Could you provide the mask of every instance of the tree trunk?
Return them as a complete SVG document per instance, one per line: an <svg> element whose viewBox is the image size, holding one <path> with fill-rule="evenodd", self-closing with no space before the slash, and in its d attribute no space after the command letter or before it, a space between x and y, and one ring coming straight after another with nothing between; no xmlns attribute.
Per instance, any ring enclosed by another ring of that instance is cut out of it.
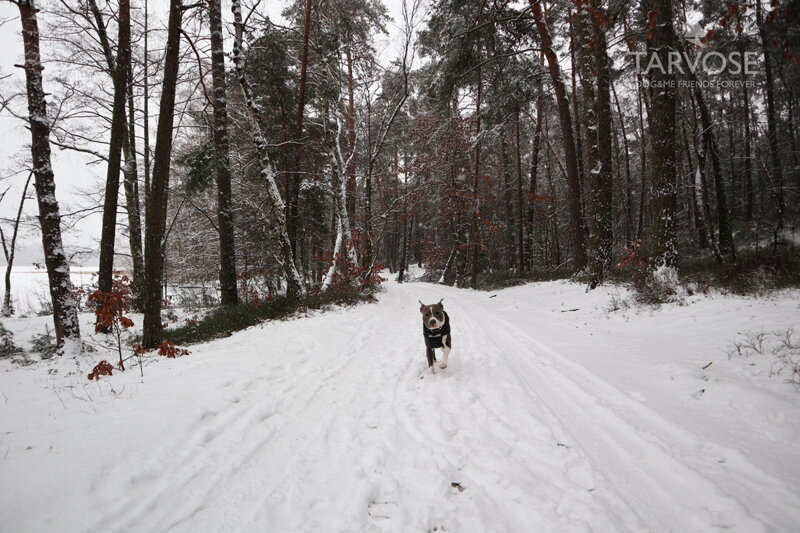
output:
<svg viewBox="0 0 800 533"><path fill-rule="evenodd" d="M153 171L146 211L145 252L145 279L143 333L143 346L154 349L162 340L161 308L162 300L162 286L164 270L164 240L166 225L170 163L172 151L175 96L179 63L182 8L180 0L170 0L170 7L167 34L166 51L164 61L164 73L153 163Z"/></svg>
<svg viewBox="0 0 800 533"><path fill-rule="evenodd" d="M122 135L121 148L125 161L122 170L128 217L129 244L133 269L133 308L138 311L142 311L142 293L144 282L144 268L142 250L141 223L141 213L139 203L139 197L135 126L134 102L132 85L133 81L130 51L130 26L126 30L127 52L125 57L117 57L127 63L127 77L125 85L128 109L127 118L128 124ZM111 77L116 89L117 79L117 72L114 55L109 41L103 16L95 0L90 0L88 4L96 22L96 30L106 60L107 72ZM130 21L128 0L126 11L128 11L128 27ZM122 114L125 121L125 111L123 106ZM110 277L106 286L110 288Z"/></svg>
<svg viewBox="0 0 800 533"><path fill-rule="evenodd" d="M217 187L220 269L219 273L221 301L222 305L238 305L238 299L235 260L235 243L230 164L229 159L229 145L227 125L227 92L224 59L223 32L220 0L209 0L209 23L211 38L213 93L213 120L214 124L213 139L215 153L214 168Z"/></svg>
<svg viewBox="0 0 800 533"><path fill-rule="evenodd" d="M5 274L5 291L2 310L2 316L9 317L14 313L11 291L11 277L15 255L18 232L23 209L26 198L27 192L33 173L30 172L26 181L22 192L16 217L13 225L10 243L6 243L5 236L0 228L0 236L2 239L3 249L7 264Z"/></svg>
<svg viewBox="0 0 800 533"><path fill-rule="evenodd" d="M402 283L405 279L407 267L407 256L409 227L406 210L406 203L403 199L402 228L402 245L401 245L397 279L398 283Z"/></svg>
<svg viewBox="0 0 800 533"><path fill-rule="evenodd" d="M517 172L516 203L516 215L515 219L516 227L516 256L517 274L522 274L525 269L524 252L524 243L525 239L524 232L524 218L523 213L524 207L523 182L521 146L520 131L520 116L521 110L518 102L515 111L515 141Z"/></svg>
<svg viewBox="0 0 800 533"><path fill-rule="evenodd" d="M329 288L338 269L339 264L346 256L348 261L354 266L359 264L357 249L353 241L348 210L348 195L349 179L344 173L355 155L351 152L349 159L345 160L341 150L341 121L337 114L337 131L333 142L332 167L332 180L333 202L335 222L337 233L330 266L322 284L321 290L325 291ZM329 109L326 105L325 112L325 118L323 122L323 129L327 141L329 119L328 118Z"/></svg>
<svg viewBox="0 0 800 533"><path fill-rule="evenodd" d="M676 244L676 218L677 186L675 137L676 110L675 77L667 69L653 68L649 71L651 86L654 93L651 106L652 114L652 155L651 172L653 185L650 237L648 245L653 266L657 268L662 266L672 268L677 265L678 255ZM668 65L668 55L675 50L673 26L672 22L673 10L672 0L649 0L648 4L649 8L647 30L648 51L659 56L662 65Z"/></svg>
<svg viewBox="0 0 800 533"><path fill-rule="evenodd" d="M505 227L503 233L504 237L502 258L505 268L509 270L517 268L516 261L516 257L513 252L514 248L515 237L514 233L516 228L512 221L513 219L513 205L511 180L509 164L508 144L506 127L501 123L499 128L500 140L500 172L502 175L503 192L501 197L504 208L503 218Z"/></svg>
<svg viewBox="0 0 800 533"><path fill-rule="evenodd" d="M133 308L138 311L143 310L144 264L142 242L142 230L136 145L134 104L132 86L129 82L128 107L128 134L123 140L123 153L125 157L125 163L123 167L123 179L126 201L126 208L128 220L129 246L132 260L133 272ZM131 70L127 79L132 80Z"/></svg>
<svg viewBox="0 0 800 533"><path fill-rule="evenodd" d="M621 108L617 94L613 82L611 88L615 102L620 123L622 143L624 148L625 156L626 183L625 200L625 208L626 216L625 233L626 243L630 243L632 239L632 184L630 160L630 154L625 125L625 118Z"/></svg>
<svg viewBox="0 0 800 533"><path fill-rule="evenodd" d="M481 144L480 140L481 130L481 109L482 87L482 70L480 65L477 70L477 90L476 109L475 113L476 121L475 162L473 177L473 182L472 199L473 197L472 216L470 233L471 269L470 286L473 290L477 288L477 283L479 252L480 243L479 234L479 218L480 214L479 193L480 162L481 150Z"/></svg>
<svg viewBox="0 0 800 533"><path fill-rule="evenodd" d="M112 280L116 233L116 219L117 215L123 139L126 135L126 118L125 107L127 102L128 84L128 75L130 60L130 0L120 0L118 15L118 49L113 76L114 93L111 132L101 233L98 281L98 290L109 293L112 288Z"/></svg>
<svg viewBox="0 0 800 533"><path fill-rule="evenodd" d="M703 181L699 164L695 167L691 155L688 139L689 133L687 128L683 136L683 142L685 154L687 172L690 176L689 182L691 193L694 212L694 227L698 235L698 248L704 249L709 247L709 241L706 228L704 204L702 189L702 185Z"/></svg>
<svg viewBox="0 0 800 533"><path fill-rule="evenodd" d="M31 152L39 212L39 220L52 305L56 341L62 354L68 352L81 353L80 331L77 310L72 294L69 264L65 255L62 242L59 207L56 199L54 175L51 164L51 151L49 139L50 127L42 80L42 69L40 51L40 38L34 0L19 0L17 4L20 12L25 58L24 65L31 136Z"/></svg>
<svg viewBox="0 0 800 533"><path fill-rule="evenodd" d="M582 116L580 112L577 84L578 75L581 73L581 87L583 91L586 83L591 83L591 71L584 73L581 71L582 67L578 63L575 52L576 46L576 36L580 42L580 38L576 34L576 30L571 16L568 17L569 27L569 42L571 69L570 73L572 93L572 110L574 121L575 143L578 174L583 180L585 178L584 157L585 151L583 145L582 135L583 131ZM587 103L591 99L591 93L588 98L584 92L583 97ZM586 184L581 183L582 191ZM580 6L582 2L579 1L575 3ZM591 105L589 111L591 114Z"/></svg>
<svg viewBox="0 0 800 533"><path fill-rule="evenodd" d="M594 116L597 129L595 138L596 146L589 150L594 149L596 159L595 166L590 170L590 219L591 276L589 287L594 288L603 281L606 271L610 268L612 257L613 235L612 148L611 144L612 134L611 127L613 118L611 114L610 91L610 61L607 53L606 28L600 24L602 10L598 0L592 0L594 14L591 18L594 31L594 60L596 76L596 90L595 99L592 103L595 109Z"/></svg>
<svg viewBox="0 0 800 533"><path fill-rule="evenodd" d="M296 137L294 170L289 176L290 186L287 187L287 230L292 249L293 258L297 264L298 256L298 243L300 228L299 205L300 184L302 180L301 169L302 165L303 129L307 80L307 71L312 0L305 0L304 22L300 63L300 75L298 89L298 111L296 125Z"/></svg>
<svg viewBox="0 0 800 533"><path fill-rule="evenodd" d="M356 138L355 119L354 85L353 78L353 60L351 47L349 45L346 49L348 96L348 110L346 119L348 140L348 149L352 155L355 151ZM348 163L346 183L347 215L349 220L355 220L356 196L356 162L354 157L351 157Z"/></svg>
<svg viewBox="0 0 800 533"><path fill-rule="evenodd" d="M756 2L756 18L764 61L765 87L768 143L769 147L772 177L771 182L778 218L773 235L773 250L775 250L784 226L785 203L783 193L783 177L778 145L778 137L774 92L774 82L767 35L760 2Z"/></svg>
<svg viewBox="0 0 800 533"><path fill-rule="evenodd" d="M144 83L142 84L143 94L143 146L144 184L144 190L145 208L149 202L151 166L149 133L150 131L149 116L149 78L148 73L149 57L148 38L149 32L148 9L149 0L143 0L144 4L143 55L143 75Z"/></svg>
<svg viewBox="0 0 800 533"><path fill-rule="evenodd" d="M534 230L535 220L535 206L537 190L538 170L539 153L541 144L544 99L541 93L537 96L537 114L536 118L535 131L532 144L530 170L530 180L528 188L528 203L529 203L527 215L528 255L528 260L529 270L532 269L534 256L535 234Z"/></svg>
<svg viewBox="0 0 800 533"><path fill-rule="evenodd" d="M644 124L643 103L648 115L648 124L652 119L652 114L649 107L646 103L641 72L637 70L637 82L638 86L637 95L637 110L639 119L640 159L640 191L638 215L636 238L638 240L643 238L647 191L647 159L646 132Z"/></svg>
<svg viewBox="0 0 800 533"><path fill-rule="evenodd" d="M743 185L743 210L744 220L748 222L752 221L753 215L754 194L752 174L751 151L750 115L749 92L746 83L743 84L744 126L744 162ZM744 79L744 68L741 75Z"/></svg>
<svg viewBox="0 0 800 533"><path fill-rule="evenodd" d="M575 140L569 103L557 55L553 49L550 31L545 20L540 0L529 0L533 13L534 21L538 31L553 83L559 117L563 139L567 174L569 207L571 224L571 231L573 235L573 256L576 271L583 270L587 265L587 258L585 245L583 213L581 202L581 177L579 173Z"/></svg>

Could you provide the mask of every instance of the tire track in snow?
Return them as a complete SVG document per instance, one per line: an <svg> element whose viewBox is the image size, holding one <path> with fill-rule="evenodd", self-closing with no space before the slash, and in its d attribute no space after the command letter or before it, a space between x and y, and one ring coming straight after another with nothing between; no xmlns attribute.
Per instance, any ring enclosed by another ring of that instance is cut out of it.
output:
<svg viewBox="0 0 800 533"><path fill-rule="evenodd" d="M264 446L287 428L296 427L297 420L291 416L292 411L306 408L343 369L354 362L351 357L340 357L358 350L363 341L359 331L377 325L377 318L369 317L356 328L342 331L342 338L348 339L340 350L332 352L323 363L307 358L299 368L290 364L279 375L248 377L240 382L229 382L230 387L241 386L245 390L239 394L239 401L220 406L215 410L204 412L193 424L191 434L168 446L174 453L160 455L130 479L132 505L120 508L113 512L99 519L92 531L109 531L109 524L119 532L135 529L180 531L185 527L187 531L218 531L226 528L226 523L200 522L194 518L208 508L234 509L239 515L243 499L236 501L234 493L242 492L234 486L250 474L250 464L258 459ZM302 442L292 450L299 453ZM260 484L247 485L253 490ZM285 462L285 469L290 469L290 462ZM231 492L225 494L225 485ZM224 505L227 500L234 505ZM215 492L219 498L211 497Z"/></svg>
<svg viewBox="0 0 800 533"><path fill-rule="evenodd" d="M613 527L588 490L592 488L583 470L558 442L552 430L535 409L526 405L527 398L521 388L512 386L516 379L512 372L492 355L496 349L481 323L484 314L467 313L447 303L457 302L456 290L437 286L428 299L446 298L445 304L453 320L454 348L448 369L421 380L397 380L394 415L407 444L402 446L426 450L423 456L432 458L415 469L432 472L446 486L452 481L460 482L467 489L461 494L452 489L444 496L431 491L426 499L451 505L444 514L425 506L425 498L414 498L414 494L405 496L434 517L441 517L447 530L458 531L590 531L594 527L607 530ZM424 367L421 343L412 354L420 369ZM442 524L432 521L413 525L430 528Z"/></svg>
<svg viewBox="0 0 800 533"><path fill-rule="evenodd" d="M745 531L767 531L766 525L752 517L745 505L732 498L711 481L676 457L662 440L664 433L644 433L618 413L609 403L609 397L629 408L631 404L624 394L559 354L514 325L501 320L457 294L454 299L473 312L483 315L482 325L487 329L491 326L510 332L499 344L499 352L527 391L552 413L553 417L574 439L583 453L610 484L606 488L617 493L647 528L656 531L697 531L717 528ZM644 406L636 404L641 416L652 420L660 418Z"/></svg>
<svg viewBox="0 0 800 533"><path fill-rule="evenodd" d="M217 531L233 529L248 531L425 531L438 527L450 531L685 531L727 527L759 531L765 529L738 501L682 460L679 452L692 445L692 438L611 386L475 302L485 295L436 285L388 285L378 304L311 318L310 327L335 333L317 346L310 343L280 368L260 368L228 378L234 396L229 404L211 405L189 427L144 461L133 475L122 475L124 464L108 476L111 480L128 479L131 487L125 508L121 502L104 502L96 508L115 510L101 513L93 531ZM416 306L417 292L441 295L454 321L455 345L448 369L419 380L425 366ZM233 337L233 343L269 341L272 325L258 336ZM449 485L459 481L463 493Z"/></svg>
<svg viewBox="0 0 800 533"><path fill-rule="evenodd" d="M271 442L248 467L268 476L270 485L258 496L248 501L253 502L242 518L248 531L328 531L331 527L330 516L339 516L345 523L367 516L367 485L358 474L359 462L365 459L368 451L360 444L369 422L364 420L365 406L374 404L374 397L380 390L381 361L373 355L392 339L384 339L386 318L372 307L365 310L371 315L369 323L354 334L354 341L339 355L348 362L327 374L318 388L321 392L292 414L296 424L287 427L276 442ZM308 424L315 417L325 419L309 435ZM373 453L380 462L380 453Z"/></svg>

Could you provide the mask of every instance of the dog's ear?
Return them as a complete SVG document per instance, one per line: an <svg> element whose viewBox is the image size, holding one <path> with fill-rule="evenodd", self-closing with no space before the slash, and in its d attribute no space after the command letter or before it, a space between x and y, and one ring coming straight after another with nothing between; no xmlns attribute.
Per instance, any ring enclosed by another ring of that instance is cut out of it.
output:
<svg viewBox="0 0 800 533"><path fill-rule="evenodd" d="M425 304L422 303L421 300L418 300L418 301L420 304L420 311L421 311L426 307Z"/></svg>
<svg viewBox="0 0 800 533"><path fill-rule="evenodd" d="M443 299L442 297L438 303L438 305L442 305Z"/></svg>

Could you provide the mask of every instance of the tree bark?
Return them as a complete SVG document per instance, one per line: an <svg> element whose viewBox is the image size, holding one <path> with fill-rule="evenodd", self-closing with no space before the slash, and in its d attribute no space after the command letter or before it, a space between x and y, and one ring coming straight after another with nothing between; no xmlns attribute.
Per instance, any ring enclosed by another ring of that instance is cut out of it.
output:
<svg viewBox="0 0 800 533"><path fill-rule="evenodd" d="M625 201L626 222L625 227L625 235L626 243L630 243L632 239L632 185L630 159L630 154L625 125L625 118L621 108L617 94L613 84L611 84L612 94L614 98L620 123L622 143L624 148L625 156L626 182Z"/></svg>
<svg viewBox="0 0 800 533"><path fill-rule="evenodd" d="M126 209L128 216L128 237L133 269L133 309L139 311L143 310L144 264L142 238L142 228L136 144L135 125L135 114L132 85L132 75L129 69L128 100L128 134L123 141L123 154L125 158L123 169L123 182L126 200Z"/></svg>
<svg viewBox="0 0 800 533"><path fill-rule="evenodd" d="M209 22L211 37L213 91L213 121L214 125L213 140L215 153L214 168L217 190L220 267L219 272L221 305L238 305L238 299L235 260L235 243L228 133L227 126L227 91L224 58L223 31L220 0L209 0Z"/></svg>
<svg viewBox="0 0 800 533"><path fill-rule="evenodd" d="M153 171L146 211L145 252L145 279L143 333L143 346L154 349L162 340L162 330L161 315L164 254L170 164L172 151L175 97L179 65L180 43L180 31L182 15L181 0L170 0L170 5L164 66L164 74L156 135L156 143L153 161Z"/></svg>
<svg viewBox="0 0 800 533"><path fill-rule="evenodd" d="M594 138L596 146L590 148L594 153L596 166L590 170L590 187L589 216L591 260L589 288L594 288L603 281L606 271L610 268L612 259L613 233L612 144L612 121L610 97L610 61L607 53L606 28L599 22L607 18L599 16L604 13L598 0L592 0L593 13L592 22L594 46L594 61L596 76L596 85L595 98L593 102L596 131Z"/></svg>
<svg viewBox="0 0 800 533"><path fill-rule="evenodd" d="M516 214L515 221L517 230L516 233L516 255L517 273L522 274L525 269L524 252L524 243L525 239L524 230L524 217L523 213L524 207L523 182L521 145L520 132L520 116L521 110L518 102L515 109L515 141L517 172L516 203Z"/></svg>
<svg viewBox="0 0 800 533"><path fill-rule="evenodd" d="M50 128L43 86L40 50L40 37L37 18L38 9L34 6L34 0L19 0L17 4L19 8L25 54L24 68L25 72L31 139L31 152L39 212L39 220L52 305L56 340L61 352L81 352L80 331L76 305L71 293L70 267L63 248L60 221L60 215L51 160L51 151L49 139Z"/></svg>
<svg viewBox="0 0 800 533"><path fill-rule="evenodd" d="M302 180L302 173L303 129L307 80L307 71L309 44L309 38L311 26L311 14L312 0L305 0L304 22L300 63L300 75L298 89L298 111L296 125L296 134L295 157L293 172L289 175L290 185L287 189L287 226L287 230L292 249L293 259L297 262L299 248L298 243L300 227L299 204L300 184Z"/></svg>
<svg viewBox="0 0 800 533"><path fill-rule="evenodd" d="M690 174L689 184L691 189L692 203L694 211L694 227L698 235L698 248L704 249L709 247L709 241L706 226L703 194L703 190L702 186L703 182L699 161L697 166L695 166L691 157L691 153L688 140L689 135L688 128L686 128L683 136L683 146L685 154L687 172Z"/></svg>
<svg viewBox="0 0 800 533"><path fill-rule="evenodd" d="M756 1L756 18L764 61L766 110L767 114L767 130L771 167L773 196L775 201L778 219L773 234L773 250L776 249L784 224L785 203L783 192L783 182L782 167L779 153L778 142L777 121L776 117L774 91L774 81L770 56L766 25L763 19L761 3Z"/></svg>
<svg viewBox="0 0 800 533"><path fill-rule="evenodd" d="M541 144L543 112L544 99L541 93L537 96L537 111L535 129L532 145L530 169L530 179L528 187L528 201L527 224L528 246L528 260L529 270L532 269L534 256L535 234L534 230L535 222L535 206L537 190L539 153Z"/></svg>
<svg viewBox="0 0 800 533"><path fill-rule="evenodd" d="M654 92L651 105L652 115L652 155L651 172L653 185L650 236L648 246L653 267L657 268L662 266L672 268L677 265L678 255L676 244L676 218L677 184L675 139L676 107L676 96L673 84L675 77L667 69L653 68L649 71L651 87ZM668 54L674 51L673 8L672 0L649 0L648 5L647 41L649 53L658 55L662 65L668 65Z"/></svg>
<svg viewBox="0 0 800 533"><path fill-rule="evenodd" d="M348 45L346 49L348 96L348 110L346 120L348 140L348 149L351 154L355 152L356 137L355 120L354 86L353 75L353 62L352 51ZM347 214L349 220L355 220L355 216L356 200L355 196L356 190L356 162L354 157L351 157L348 163L346 182Z"/></svg>
<svg viewBox="0 0 800 533"><path fill-rule="evenodd" d="M744 117L744 161L743 184L743 210L744 220L748 222L752 221L753 216L754 194L752 174L750 126L751 114L750 115L749 92L746 82L743 86L743 103L744 107L743 111ZM745 75L743 69L742 73L743 81Z"/></svg>
<svg viewBox="0 0 800 533"><path fill-rule="evenodd" d="M475 113L476 121L475 162L473 177L473 185L472 196L473 202L470 235L471 268L470 285L472 289L477 289L477 283L479 252L480 243L479 234L479 218L480 214L479 199L479 188L481 145L480 139L481 131L481 109L482 87L482 69L478 66L477 73L477 90L476 109Z"/></svg>
<svg viewBox="0 0 800 533"><path fill-rule="evenodd" d="M128 91L128 74L130 62L130 0L120 0L118 15L118 51L113 73L114 94L107 173L101 232L98 283L98 290L109 293L112 288L112 280L116 233L116 220L118 203L123 139L126 135L126 116L125 109Z"/></svg>

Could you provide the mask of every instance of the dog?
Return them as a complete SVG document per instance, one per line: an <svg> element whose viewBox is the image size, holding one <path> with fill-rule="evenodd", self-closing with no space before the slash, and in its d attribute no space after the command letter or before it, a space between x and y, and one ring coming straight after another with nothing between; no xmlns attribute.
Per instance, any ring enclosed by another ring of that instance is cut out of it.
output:
<svg viewBox="0 0 800 533"><path fill-rule="evenodd" d="M426 349L426 355L429 369L432 374L435 374L435 366L436 360L435 349L439 348L443 350L443 358L439 366L442 370L446 368L448 359L452 346L452 338L449 317L443 308L442 299L438 303L427 305L419 301L423 324L423 333Z"/></svg>

